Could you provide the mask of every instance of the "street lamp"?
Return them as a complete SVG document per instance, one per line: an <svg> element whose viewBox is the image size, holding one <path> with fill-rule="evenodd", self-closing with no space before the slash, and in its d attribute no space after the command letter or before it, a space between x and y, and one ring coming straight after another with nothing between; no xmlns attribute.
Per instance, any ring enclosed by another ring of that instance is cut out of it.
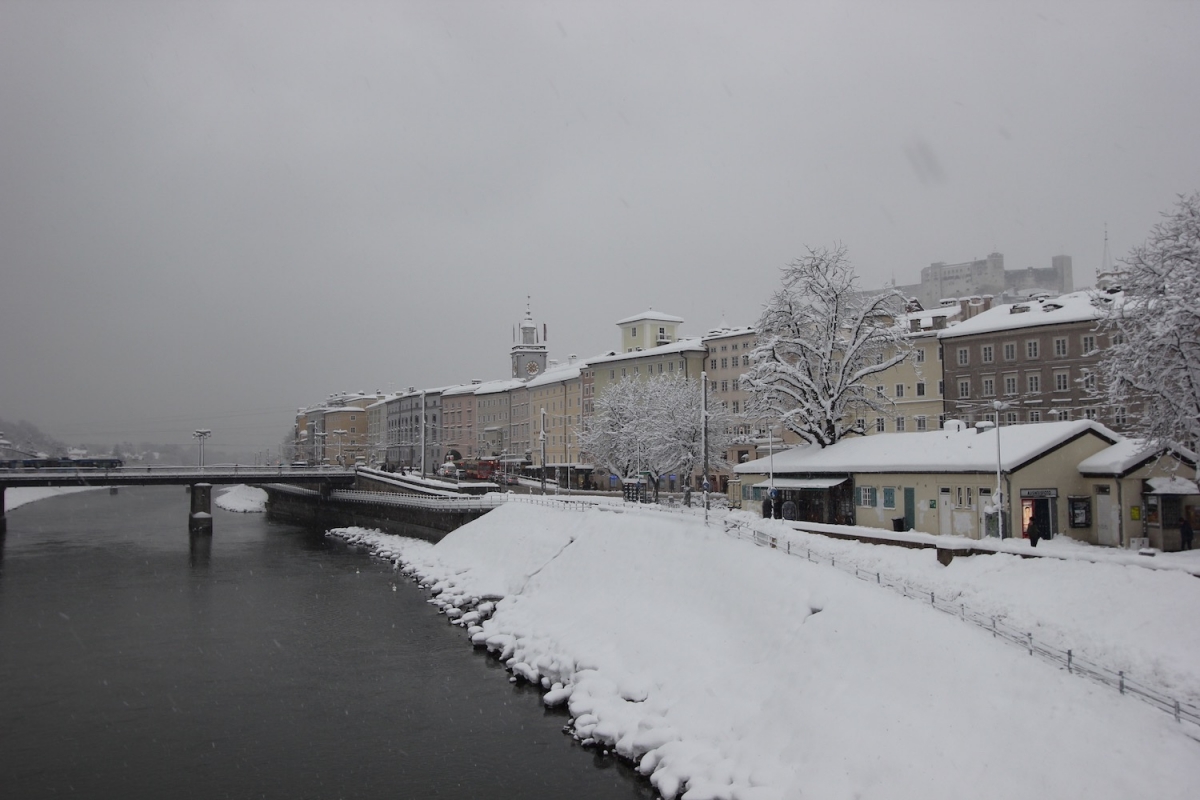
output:
<svg viewBox="0 0 1200 800"><path fill-rule="evenodd" d="M997 485L995 500L995 505L998 516L998 538L1002 540L1004 536L1004 498L1002 480L1002 466L1001 453L1000 430L1001 411L1005 410L1010 407L1009 403L997 399L990 402L990 404L996 415Z"/></svg>
<svg viewBox="0 0 1200 800"><path fill-rule="evenodd" d="M336 429L332 432L337 438L339 448L338 455L338 462L340 466L345 466L343 456L342 446L343 442L343 436L349 432L343 429Z"/></svg>
<svg viewBox="0 0 1200 800"><path fill-rule="evenodd" d="M193 438L197 438L199 445L198 465L201 470L204 466L204 441L212 435L211 429L198 429L193 432Z"/></svg>
<svg viewBox="0 0 1200 800"><path fill-rule="evenodd" d="M319 449L319 456L314 452L314 460L318 466L325 462L325 441L328 435L325 431L313 431L314 450L316 451L318 441L320 442Z"/></svg>

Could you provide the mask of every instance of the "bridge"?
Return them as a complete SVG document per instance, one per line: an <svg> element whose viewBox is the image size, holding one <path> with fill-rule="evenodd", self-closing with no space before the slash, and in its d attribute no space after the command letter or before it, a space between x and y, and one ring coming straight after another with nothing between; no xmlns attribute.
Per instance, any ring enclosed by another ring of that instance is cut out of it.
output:
<svg viewBox="0 0 1200 800"><path fill-rule="evenodd" d="M6 530L6 519L3 511L5 490L10 487L107 486L183 485L191 487L191 513L189 519L189 529L196 533L212 533L211 485L283 483L318 487L325 496L334 489L354 486L357 472L352 468L218 465L201 467L145 467L127 466L113 469L57 467L32 469L0 469L0 535Z"/></svg>

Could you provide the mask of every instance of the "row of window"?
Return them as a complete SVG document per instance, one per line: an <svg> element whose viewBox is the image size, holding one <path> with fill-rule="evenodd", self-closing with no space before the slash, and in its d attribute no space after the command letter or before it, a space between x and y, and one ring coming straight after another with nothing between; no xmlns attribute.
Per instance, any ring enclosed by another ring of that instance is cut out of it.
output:
<svg viewBox="0 0 1200 800"><path fill-rule="evenodd" d="M1052 341L1053 354L1054 358L1064 358L1070 355L1069 337L1055 337ZM1041 339L1029 339L1024 342L1025 359L1039 359L1041 355ZM1092 334L1085 334L1080 337L1080 355L1086 356L1094 353L1096 349L1096 336ZM1001 345L1003 361L1016 361L1018 352L1018 342L1006 342ZM995 346L991 344L979 345L981 363L995 363ZM970 365L971 348L968 346L956 347L956 363L960 366Z"/></svg>
<svg viewBox="0 0 1200 800"><path fill-rule="evenodd" d="M737 368L739 365L745 367L749 366L750 362L750 355L742 355L739 362L739 357L735 356L731 358L727 357L723 357L719 359L720 368L724 369L732 367ZM718 368L718 358L710 358L710 369L715 370Z"/></svg>
<svg viewBox="0 0 1200 800"><path fill-rule="evenodd" d="M1053 392L1067 392L1071 390L1070 370L1064 369L1053 372ZM1020 392L1019 377L1017 373L1001 375L1004 396L1015 396ZM1039 394L1042 390L1042 372L1026 372L1024 391L1029 394ZM996 380L993 375L981 378L981 397L996 397ZM971 396L971 379L961 377L958 381L958 399L965 399ZM1095 374L1085 370L1080 381L1085 390L1095 389Z"/></svg>
<svg viewBox="0 0 1200 800"><path fill-rule="evenodd" d="M631 368L624 367L620 368L620 378L640 375L640 365L635 365ZM676 366L676 361L665 362L665 373L671 373L675 372ZM648 364L647 369L647 375L655 374L655 364ZM664 374L664 363L660 361L657 365L657 374ZM681 373L685 370L685 362L681 359L678 363L678 368ZM610 380L615 380L617 376L615 367L610 370Z"/></svg>

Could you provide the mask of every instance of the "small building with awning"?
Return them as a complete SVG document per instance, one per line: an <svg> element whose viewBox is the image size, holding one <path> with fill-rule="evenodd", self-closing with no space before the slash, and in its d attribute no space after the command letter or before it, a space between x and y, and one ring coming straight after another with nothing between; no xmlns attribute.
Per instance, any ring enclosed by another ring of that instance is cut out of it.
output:
<svg viewBox="0 0 1200 800"><path fill-rule="evenodd" d="M1181 547L1179 523L1187 515L1194 528L1200 526L1200 488L1196 481L1196 455L1189 450L1156 446L1137 439L1125 439L1079 463L1078 470L1088 481L1088 492L1072 500L1073 525L1077 520L1082 526L1088 516L1093 518L1097 544L1117 546L1142 546L1173 552Z"/></svg>
<svg viewBox="0 0 1200 800"><path fill-rule="evenodd" d="M1000 427L985 424L972 428L953 420L941 431L848 437L828 447L802 446L737 466L731 501L753 510L772 486L795 505L797 520L837 524L856 524L892 530L911 530L973 538L997 534L1001 528L995 499L998 478L1003 491L1003 535L1022 537L1036 524L1044 536L1064 534L1087 541L1096 541L1094 519L1085 526L1072 525L1070 499L1090 494L1092 486L1079 471L1080 463L1124 440L1122 436L1094 421L1081 420Z"/></svg>

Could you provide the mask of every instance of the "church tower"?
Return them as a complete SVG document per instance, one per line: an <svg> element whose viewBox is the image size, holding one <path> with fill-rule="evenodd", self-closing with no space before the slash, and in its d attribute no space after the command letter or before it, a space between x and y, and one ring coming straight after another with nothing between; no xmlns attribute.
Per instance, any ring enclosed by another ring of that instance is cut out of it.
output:
<svg viewBox="0 0 1200 800"><path fill-rule="evenodd" d="M533 321L527 297L527 307L524 318L519 325L519 341L511 348L512 372L512 377L527 379L534 377L545 371L547 363L547 348L544 342L538 340L536 325Z"/></svg>

